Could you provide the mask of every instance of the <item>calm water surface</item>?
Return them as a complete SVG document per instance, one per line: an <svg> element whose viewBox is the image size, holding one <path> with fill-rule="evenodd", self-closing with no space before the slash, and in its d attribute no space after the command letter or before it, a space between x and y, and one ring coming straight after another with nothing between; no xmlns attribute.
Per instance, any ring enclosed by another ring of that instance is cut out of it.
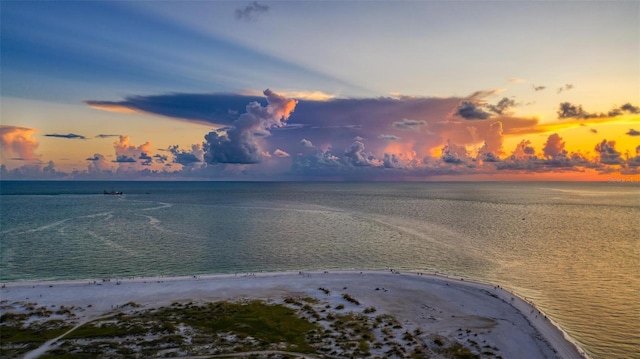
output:
<svg viewBox="0 0 640 359"><path fill-rule="evenodd" d="M0 281L41 280L163 275L181 275L280 270L365 268L434 271L500 284L532 300L578 342L594 358L640 358L640 186L636 183L246 183L189 182L13 182L0 182ZM125 191L123 196L105 196L103 190Z"/></svg>

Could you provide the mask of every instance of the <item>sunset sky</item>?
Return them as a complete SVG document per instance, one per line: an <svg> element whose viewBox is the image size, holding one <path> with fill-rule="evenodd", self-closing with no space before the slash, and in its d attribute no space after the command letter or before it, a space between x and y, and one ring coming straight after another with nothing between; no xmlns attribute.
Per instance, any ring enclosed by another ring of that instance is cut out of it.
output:
<svg viewBox="0 0 640 359"><path fill-rule="evenodd" d="M324 180L607 180L640 182L640 2L632 1L257 1L1 1L0 6L1 179Z"/></svg>

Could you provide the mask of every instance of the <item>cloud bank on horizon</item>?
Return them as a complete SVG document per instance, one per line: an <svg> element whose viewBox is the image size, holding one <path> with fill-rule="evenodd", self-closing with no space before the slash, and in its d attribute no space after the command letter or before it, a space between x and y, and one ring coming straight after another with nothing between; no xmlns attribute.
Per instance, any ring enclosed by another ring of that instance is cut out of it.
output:
<svg viewBox="0 0 640 359"><path fill-rule="evenodd" d="M261 96L234 94L176 94L132 96L120 101L87 100L86 105L100 110L119 112L123 109L154 114L180 121L207 123L218 128L203 135L203 141L183 150L177 145L155 150L148 141L140 145L131 144L128 136L120 135L113 144L114 160L108 161L105 155L97 153L87 158L87 170L70 173L55 170L54 162L39 163L38 143L33 137L36 129L4 125L0 127L2 149L13 156L33 163L10 170L2 166L2 178L28 178L35 175L57 178L151 178L234 179L395 180L422 180L440 176L460 177L477 175L561 173L590 171L602 174L613 173L636 175L640 173L640 145L633 154L618 152L615 140L593 140L593 155L565 150L566 142L558 133L548 134L543 147L536 150L526 138L514 148L505 148L504 141L510 136L538 135L550 132L537 118L516 116L509 110L519 104L513 99L504 97L492 103L488 99L494 92L477 92L465 98L386 97L374 98L334 98L321 101L289 98L268 89ZM637 115L640 111L632 103L616 107L607 113L585 116L581 106L561 102L558 112L558 118L585 122L590 119L611 120L621 116ZM71 133L43 135L66 140L88 139L87 137ZM639 131L630 128L626 136L638 136ZM102 138L114 135L97 135Z"/></svg>
<svg viewBox="0 0 640 359"><path fill-rule="evenodd" d="M640 36L636 27L640 2L400 2L242 1L157 2L99 1L4 2L0 14L0 58L1 72L0 179L214 179L237 180L340 180L539 179L602 180L612 175L631 176L640 183L640 124L639 89Z"/></svg>

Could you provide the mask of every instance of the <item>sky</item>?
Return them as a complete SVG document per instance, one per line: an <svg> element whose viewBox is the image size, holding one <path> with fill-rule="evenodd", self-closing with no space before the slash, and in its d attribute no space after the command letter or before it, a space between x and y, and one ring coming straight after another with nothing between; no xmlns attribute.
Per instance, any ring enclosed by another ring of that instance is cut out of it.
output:
<svg viewBox="0 0 640 359"><path fill-rule="evenodd" d="M119 180L237 180L356 181L543 180L640 182L640 1L92 1L5 1L0 2L0 179Z"/></svg>

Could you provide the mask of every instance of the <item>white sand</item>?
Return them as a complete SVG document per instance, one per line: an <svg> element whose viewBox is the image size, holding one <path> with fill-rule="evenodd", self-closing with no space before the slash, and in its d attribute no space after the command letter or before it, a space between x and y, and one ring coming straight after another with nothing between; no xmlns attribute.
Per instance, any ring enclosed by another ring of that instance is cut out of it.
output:
<svg viewBox="0 0 640 359"><path fill-rule="evenodd" d="M336 272L274 273L257 273L253 275L227 275L161 278L139 278L105 282L101 280L94 281L38 282L9 283L0 290L0 299L11 302L22 301L33 302L40 306L73 306L86 308L78 314L80 322L86 322L112 311L119 306L132 301L147 307L165 306L177 301L192 301L197 302L242 299L267 299L280 300L286 296L306 296L315 297L332 304L345 303L341 295L347 293L359 300L361 305L346 304L346 308L360 311L367 306L375 306L377 314L386 313L394 315L405 328L414 329L419 327L426 333L432 333L455 339L466 345L467 339L497 347L502 358L584 358L580 350L553 324L528 303L503 289L484 284L410 272L401 274L381 271L340 271ZM328 295L318 289L320 286L331 291Z"/></svg>

